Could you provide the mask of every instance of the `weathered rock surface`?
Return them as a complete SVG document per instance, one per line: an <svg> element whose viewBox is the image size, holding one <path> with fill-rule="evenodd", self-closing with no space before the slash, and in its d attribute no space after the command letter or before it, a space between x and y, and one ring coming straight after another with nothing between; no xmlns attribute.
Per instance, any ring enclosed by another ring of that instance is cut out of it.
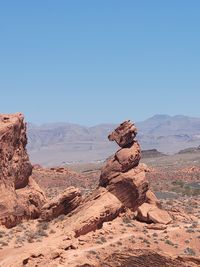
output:
<svg viewBox="0 0 200 267"><path fill-rule="evenodd" d="M46 220L48 220L47 221L57 217L62 214L66 214L65 215L69 213L80 205L82 199L81 195L80 190L74 187L68 187L64 192L51 200L44 205L41 210L41 219Z"/></svg>
<svg viewBox="0 0 200 267"><path fill-rule="evenodd" d="M107 190L115 195L123 204L125 206L134 210L136 210L138 206L145 202L146 198L146 193L148 189L148 183L145 177L145 172L148 170L144 164L139 164L141 156L141 150L138 142L134 139L137 133L136 127L129 121L125 121L108 136L109 140L116 141L122 148L116 152L114 156L107 161L105 166L102 170L99 185L107 188Z"/></svg>
<svg viewBox="0 0 200 267"><path fill-rule="evenodd" d="M108 136L109 140L118 142L116 143L122 148L116 152L115 155L108 159L105 166L102 170L99 185L106 188L110 192L116 196L122 203L126 207L131 209L135 212L138 208L138 219L148 222L162 223L167 224L171 222L171 218L167 212L160 209L160 205L159 201L155 195L149 189L149 188L145 173L148 171L147 165L139 163L141 156L141 151L140 147L138 143L135 139L137 132L136 126L129 121L125 121Z"/></svg>
<svg viewBox="0 0 200 267"><path fill-rule="evenodd" d="M29 159L25 149L27 143L26 132L26 127L23 121L23 115L19 113L12 115L5 115L1 114L0 117L0 167L1 165L0 174L1 177L9 177L7 184L14 186L14 189L18 189L24 187L28 184L28 179L32 171L32 167L29 161Z"/></svg>
<svg viewBox="0 0 200 267"><path fill-rule="evenodd" d="M145 202L156 206L160 208L161 208L161 206L160 202L154 193L150 190L149 189L146 193L146 200Z"/></svg>
<svg viewBox="0 0 200 267"><path fill-rule="evenodd" d="M151 204L145 203L138 207L138 210L137 219L144 222L151 223L166 224L170 224L168 223L172 222L172 218L170 216L167 211L163 210L162 210L156 206Z"/></svg>
<svg viewBox="0 0 200 267"><path fill-rule="evenodd" d="M137 130L134 124L129 121L131 120L129 120L120 124L120 126L115 129L108 137L109 140L112 141L116 141L117 144L121 147L125 147L130 144L132 144L137 133Z"/></svg>
<svg viewBox="0 0 200 267"><path fill-rule="evenodd" d="M26 130L26 124L23 122L24 118L20 112L15 114L9 115L0 114L0 192L1 196L0 203L0 224L4 224L8 227L12 227L25 218L33 218L37 217L40 211L40 207L44 204L45 198L43 193L34 182L29 180L29 178L32 172L32 168L25 148L27 143Z"/></svg>
<svg viewBox="0 0 200 267"><path fill-rule="evenodd" d="M116 218L119 214L124 209L123 205L120 200L113 195L113 194L109 192L104 188L98 188L93 192L91 196L85 199L85 202L76 209L66 221L66 226L69 227L69 231L73 231L76 237L83 235L101 228L104 222L110 221Z"/></svg>
<svg viewBox="0 0 200 267"><path fill-rule="evenodd" d="M113 253L112 255L105 259L103 264L99 264L98 267L109 267L122 266L126 267L131 266L135 267L139 266L146 267L152 266L157 267L189 267L196 266L198 265L193 265L192 260L194 261L193 259L180 257L174 259L168 255L162 254L160 254L154 251L146 249L137 249L130 252L125 252Z"/></svg>

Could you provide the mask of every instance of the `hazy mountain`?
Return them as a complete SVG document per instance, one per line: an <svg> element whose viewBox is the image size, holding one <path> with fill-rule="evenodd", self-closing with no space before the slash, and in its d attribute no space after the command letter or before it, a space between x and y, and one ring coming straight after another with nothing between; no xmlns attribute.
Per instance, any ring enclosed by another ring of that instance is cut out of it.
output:
<svg viewBox="0 0 200 267"><path fill-rule="evenodd" d="M95 126L89 127L68 123L54 123L44 124L39 126L34 124L28 123L28 149L32 162L47 165L58 165L76 161L85 162L89 162L99 160L103 160L114 152L116 148L115 144L107 140L108 133L115 128L116 124L102 124ZM138 130L139 130L138 139L141 143L142 149L156 149L159 151L166 153L174 153L189 147L195 147L200 145L200 118L192 118L180 115L176 116L160 115L156 115L144 121L136 123Z"/></svg>

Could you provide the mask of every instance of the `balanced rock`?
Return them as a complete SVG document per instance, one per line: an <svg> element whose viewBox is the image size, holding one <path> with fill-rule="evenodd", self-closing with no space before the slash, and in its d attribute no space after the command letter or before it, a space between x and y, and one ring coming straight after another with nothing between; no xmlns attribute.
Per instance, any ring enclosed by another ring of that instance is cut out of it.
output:
<svg viewBox="0 0 200 267"><path fill-rule="evenodd" d="M137 211L138 215L138 220L150 223L150 222L167 224L173 221L168 213L162 209L159 201L152 191L150 191L146 178L146 174L149 170L145 164L140 164L141 152L140 146L136 140L137 130L134 124L129 121L126 121L121 124L108 136L109 140L114 141L121 147L115 154L106 161L105 167L103 167L100 178L99 185L106 188L110 192L116 196L120 200L124 207L129 208L134 211Z"/></svg>
<svg viewBox="0 0 200 267"><path fill-rule="evenodd" d="M45 203L45 196L41 189L37 186L35 182L28 180L32 172L32 167L27 154L26 149L27 140L26 133L26 126L23 115L19 113L7 115L1 114L0 117L0 192L1 196L0 203L0 224L6 225L7 227L11 227L15 225L25 218L34 218L40 215L40 207Z"/></svg>
<svg viewBox="0 0 200 267"><path fill-rule="evenodd" d="M110 192L116 196L123 204L124 206L135 210L142 204L146 201L146 193L148 190L148 183L145 176L145 172L148 170L145 164L139 164L141 156L141 151L140 146L135 139L137 132L135 125L129 121L125 121L108 136L109 140L118 142L116 143L122 148L116 152L115 155L108 159L105 166L102 170L100 178L99 185L105 188Z"/></svg>

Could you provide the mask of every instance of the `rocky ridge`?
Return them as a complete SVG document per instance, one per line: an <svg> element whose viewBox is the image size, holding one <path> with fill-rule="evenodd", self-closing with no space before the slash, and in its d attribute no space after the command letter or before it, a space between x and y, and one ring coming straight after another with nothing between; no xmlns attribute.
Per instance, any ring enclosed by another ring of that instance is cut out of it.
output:
<svg viewBox="0 0 200 267"><path fill-rule="evenodd" d="M26 150L27 139L26 134L26 126L23 115L20 112L15 114L9 115L0 114L0 192L1 196L0 205L0 223L10 227L14 226L22 220L26 218L38 218L40 214L40 209L46 200L43 192L30 177L32 172L32 166L29 160Z"/></svg>

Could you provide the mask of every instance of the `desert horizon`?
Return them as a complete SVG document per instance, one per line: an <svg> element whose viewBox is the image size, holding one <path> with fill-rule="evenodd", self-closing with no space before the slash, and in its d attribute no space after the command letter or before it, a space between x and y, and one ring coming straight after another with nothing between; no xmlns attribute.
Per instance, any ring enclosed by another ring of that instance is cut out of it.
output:
<svg viewBox="0 0 200 267"><path fill-rule="evenodd" d="M78 163L85 163L103 161L111 154L114 153L116 146L108 141L107 136L110 130L114 128L118 125L113 123L107 124L101 124L93 126L86 126L64 122L62 123L52 123L37 125L28 124L28 152L33 163L45 166L52 166ZM162 153L169 155L175 154L182 150L189 148L194 148L200 146L200 137L199 133L200 129L200 118L192 118L187 116L179 115L172 116L166 115L156 115L143 121L135 123L139 131L138 138L142 150L148 150L155 149Z"/></svg>

